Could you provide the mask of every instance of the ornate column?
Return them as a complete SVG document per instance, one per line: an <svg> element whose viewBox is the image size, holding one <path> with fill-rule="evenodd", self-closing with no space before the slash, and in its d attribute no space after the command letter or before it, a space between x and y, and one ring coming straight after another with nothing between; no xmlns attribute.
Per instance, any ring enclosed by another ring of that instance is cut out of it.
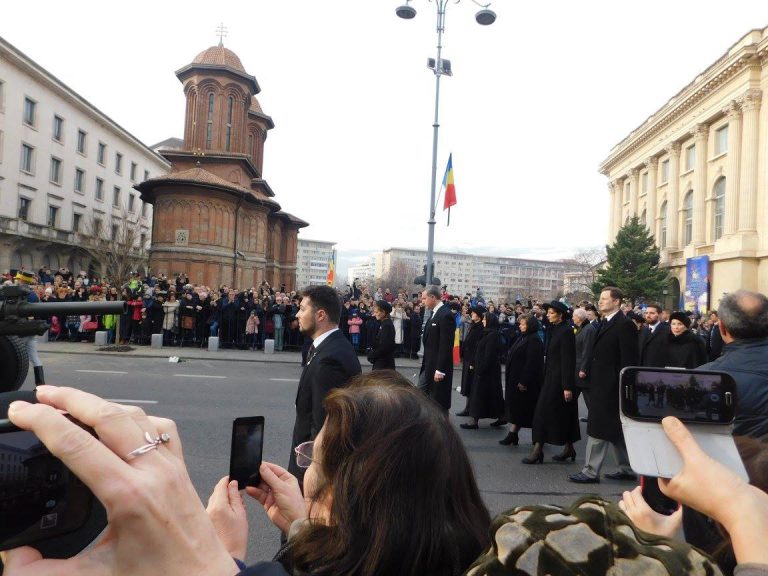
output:
<svg viewBox="0 0 768 576"><path fill-rule="evenodd" d="M614 227L612 235L612 239L615 239L619 230L623 224L622 214L623 212L623 183L621 179L617 179L613 181L614 195L614 215L613 219Z"/></svg>
<svg viewBox="0 0 768 576"><path fill-rule="evenodd" d="M669 181L667 192L667 246L669 250L676 250L679 245L678 230L678 225L680 216L678 210L679 199L680 159L681 145L677 141L668 146L666 149L670 156Z"/></svg>
<svg viewBox="0 0 768 576"><path fill-rule="evenodd" d="M629 171L628 176L630 180L630 188L629 209L628 213L629 217L637 216L638 212L639 179L640 171L636 168L634 168Z"/></svg>
<svg viewBox="0 0 768 576"><path fill-rule="evenodd" d="M761 91L757 89L748 91L739 101L743 114L743 122L741 156L739 190L739 215L738 232L754 232L756 228L758 160L758 135L759 108L761 99Z"/></svg>
<svg viewBox="0 0 768 576"><path fill-rule="evenodd" d="M738 104L734 99L722 110L728 119L728 152L726 180L724 235L732 235L738 230L739 190L740 173L742 117L741 110Z"/></svg>
<svg viewBox="0 0 768 576"><path fill-rule="evenodd" d="M707 184L707 144L709 132L709 126L704 124L697 124L691 132L694 137L696 147L695 184L693 192L692 237L692 245L697 246L705 243L706 204L705 203Z"/></svg>
<svg viewBox="0 0 768 576"><path fill-rule="evenodd" d="M649 157L646 162L648 169L648 186L646 202L646 223L654 238L656 233L656 218L657 202L656 189L658 165L658 158L654 157Z"/></svg>

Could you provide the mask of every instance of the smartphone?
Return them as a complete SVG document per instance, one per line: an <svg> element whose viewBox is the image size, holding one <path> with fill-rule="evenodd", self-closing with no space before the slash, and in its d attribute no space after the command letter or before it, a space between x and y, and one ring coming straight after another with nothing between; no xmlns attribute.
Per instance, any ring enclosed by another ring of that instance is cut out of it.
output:
<svg viewBox="0 0 768 576"><path fill-rule="evenodd" d="M106 512L89 488L57 458L51 454L45 446L32 432L21 430L7 420L0 420L0 535L0 551L31 544L47 558L64 558L74 556L94 540L107 524ZM66 417L95 436L94 431L71 417Z"/></svg>
<svg viewBox="0 0 768 576"><path fill-rule="evenodd" d="M262 415L253 417L242 417L234 420L232 430L231 452L229 478L238 482L238 489L243 490L247 486L256 486L260 483L259 469L262 461L264 426L265 419Z"/></svg>
<svg viewBox="0 0 768 576"><path fill-rule="evenodd" d="M674 416L685 423L727 425L733 423L736 401L736 383L730 375L722 372L696 371L681 369L664 369L631 367L622 371L620 396L622 414L628 418L651 422L660 422L665 416Z"/></svg>
<svg viewBox="0 0 768 576"><path fill-rule="evenodd" d="M638 474L651 477L671 478L682 470L682 458L662 429L661 420L667 416L675 416L683 422L704 452L748 482L748 477L732 436L734 416L737 404L736 384L732 377L724 372L692 370L672 368L627 367L621 371L619 381L619 414L631 467Z"/></svg>

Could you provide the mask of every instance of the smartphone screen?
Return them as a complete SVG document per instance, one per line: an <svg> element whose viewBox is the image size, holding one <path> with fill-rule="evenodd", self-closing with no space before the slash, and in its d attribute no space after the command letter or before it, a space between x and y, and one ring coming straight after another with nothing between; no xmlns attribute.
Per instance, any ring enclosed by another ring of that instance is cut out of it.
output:
<svg viewBox="0 0 768 576"><path fill-rule="evenodd" d="M32 432L18 430L0 434L0 535L0 551L53 538L76 531L86 524L90 519L95 501L93 494L58 458L54 457Z"/></svg>
<svg viewBox="0 0 768 576"><path fill-rule="evenodd" d="M732 377L724 373L678 369L636 368L624 368L621 377L621 410L624 415L633 419L655 422L660 422L665 416L674 416L686 423L709 424L728 424L733 421L736 401L735 383Z"/></svg>
<svg viewBox="0 0 768 576"><path fill-rule="evenodd" d="M235 419L233 423L229 478L238 482L238 489L242 490L247 486L256 486L260 483L259 470L262 459L264 423L264 417L258 416L256 417L245 417Z"/></svg>

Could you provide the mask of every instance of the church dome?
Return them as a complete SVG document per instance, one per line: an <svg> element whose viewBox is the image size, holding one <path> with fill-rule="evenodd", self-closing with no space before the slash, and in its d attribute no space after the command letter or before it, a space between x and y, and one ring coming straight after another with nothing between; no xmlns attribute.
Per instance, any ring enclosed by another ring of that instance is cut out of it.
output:
<svg viewBox="0 0 768 576"><path fill-rule="evenodd" d="M242 73L246 72L238 56L232 51L226 48L222 45L216 45L210 47L197 55L193 61L193 64L219 66L230 68Z"/></svg>

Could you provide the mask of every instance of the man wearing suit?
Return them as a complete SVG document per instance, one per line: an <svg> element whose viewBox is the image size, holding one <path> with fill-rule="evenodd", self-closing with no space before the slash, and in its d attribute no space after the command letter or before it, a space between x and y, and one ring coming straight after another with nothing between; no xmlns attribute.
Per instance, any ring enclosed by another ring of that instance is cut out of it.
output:
<svg viewBox="0 0 768 576"><path fill-rule="evenodd" d="M440 290L435 286L431 286L422 292L422 301L425 307L432 312L431 317L427 322L422 336L424 347L419 382L423 384L423 391L447 411L450 409L453 368L453 350L456 325L455 317L449 306L445 305L440 299Z"/></svg>
<svg viewBox="0 0 768 576"><path fill-rule="evenodd" d="M606 287L601 292L598 306L603 318L593 343L590 380L590 401L587 430L588 436L584 466L581 472L569 476L570 481L583 484L600 482L599 473L609 445L613 450L620 469L616 473L605 474L606 478L617 480L634 480L636 476L630 467L619 416L619 374L622 368L638 364L638 333L634 323L620 311L623 295L617 287Z"/></svg>
<svg viewBox="0 0 768 576"><path fill-rule="evenodd" d="M304 290L297 318L301 333L313 340L300 379L296 399L296 415L288 471L296 477L301 484L305 470L297 466L294 448L305 441L314 440L323 425L326 415L323 403L328 393L335 388L345 386L352 377L361 373L361 367L353 347L338 328L341 309L340 301L334 289L326 286L311 286Z"/></svg>
<svg viewBox="0 0 768 576"><path fill-rule="evenodd" d="M639 365L650 367L664 367L666 364L666 349L668 345L668 336L670 332L669 324L661 321L661 316L662 308L657 304L649 304L645 314L646 323L639 333Z"/></svg>

